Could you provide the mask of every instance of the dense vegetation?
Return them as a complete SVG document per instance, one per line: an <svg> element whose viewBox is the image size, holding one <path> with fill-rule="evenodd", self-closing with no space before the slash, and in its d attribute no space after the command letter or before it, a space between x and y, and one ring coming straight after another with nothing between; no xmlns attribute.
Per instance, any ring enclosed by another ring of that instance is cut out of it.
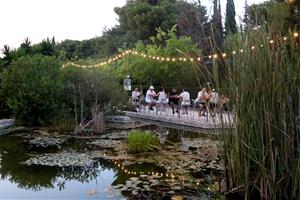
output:
<svg viewBox="0 0 300 200"><path fill-rule="evenodd" d="M137 131L133 131L129 133L128 140L128 152L131 153L144 153L152 151L155 149L155 145L158 145L159 143L157 136L155 133L148 132L146 131L139 130Z"/></svg>
<svg viewBox="0 0 300 200"><path fill-rule="evenodd" d="M0 59L1 80L0 95L0 117L11 115L25 125L57 125L69 123L79 125L91 118L95 109L106 112L120 104L124 104L126 96L120 88L120 84L125 75L130 75L136 85L150 85L169 87L198 87L208 81L229 96L234 106L236 127L231 135L224 135L227 191L239 191L245 199L256 198L252 195L256 192L260 199L297 199L300 194L299 168L300 164L299 134L300 98L299 63L299 36L293 36L292 31L299 30L299 1L272 1L250 6L246 5L247 10L243 26L239 29L235 26L234 15L235 11L233 1L228 1L226 22L224 31L222 24L220 1L214 0L213 14L210 19L206 13L206 9L199 3L189 3L185 1L165 0L157 1L129 0L124 7L114 9L119 16L120 24L103 32L102 36L83 41L66 40L57 44L54 39L47 39L33 46L28 38L18 49L11 50L8 45L3 48L4 57ZM176 63L155 61L136 56L128 56L108 66L93 69L68 66L61 68L63 62L70 60L79 63L94 63L128 48L151 55L170 57L209 55L217 53L244 50L234 56L229 55L226 60L209 59L205 57L201 62ZM131 134L129 138L129 147L131 152L145 152L143 142L153 139L144 138ZM282 40L286 34L288 39Z"/></svg>

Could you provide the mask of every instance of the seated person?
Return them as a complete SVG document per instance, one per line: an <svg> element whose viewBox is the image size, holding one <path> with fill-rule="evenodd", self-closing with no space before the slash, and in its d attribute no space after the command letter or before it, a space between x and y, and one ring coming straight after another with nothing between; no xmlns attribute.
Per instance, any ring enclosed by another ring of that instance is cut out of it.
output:
<svg viewBox="0 0 300 200"><path fill-rule="evenodd" d="M154 110L153 107L154 106L156 105L156 100L155 102L154 97L156 97L156 92L155 94L154 87L152 86L150 86L146 94L146 102L148 106L149 104L149 109L152 110Z"/></svg>

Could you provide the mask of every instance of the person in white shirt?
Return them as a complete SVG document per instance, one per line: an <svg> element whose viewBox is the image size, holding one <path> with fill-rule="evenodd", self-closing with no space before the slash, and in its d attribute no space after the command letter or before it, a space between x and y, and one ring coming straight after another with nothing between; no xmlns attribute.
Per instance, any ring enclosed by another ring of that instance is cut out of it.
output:
<svg viewBox="0 0 300 200"><path fill-rule="evenodd" d="M131 98L133 106L136 111L139 111L140 107L140 98L141 94L138 90L138 88L134 88L136 89L132 92Z"/></svg>
<svg viewBox="0 0 300 200"><path fill-rule="evenodd" d="M189 107L191 103L190 96L189 92L188 92L183 89L182 93L179 95L181 100L181 104L183 108L185 111L185 112L183 113L188 114L188 107Z"/></svg>
<svg viewBox="0 0 300 200"><path fill-rule="evenodd" d="M165 111L167 103L168 103L167 100L167 94L166 94L164 89L162 87L161 91L158 92L157 97L158 95L158 100L157 102L158 108L162 110L163 111Z"/></svg>
<svg viewBox="0 0 300 200"><path fill-rule="evenodd" d="M212 113L212 117L214 117L216 112L217 107L218 109L219 103L219 94L214 90L216 89L212 89L211 93L210 91L209 106L210 110Z"/></svg>
<svg viewBox="0 0 300 200"><path fill-rule="evenodd" d="M153 106L157 105L156 104L155 99L154 101L154 97L156 97L156 92L155 94L154 87L152 86L150 86L146 94L146 103L149 105L149 109L152 110L153 110Z"/></svg>

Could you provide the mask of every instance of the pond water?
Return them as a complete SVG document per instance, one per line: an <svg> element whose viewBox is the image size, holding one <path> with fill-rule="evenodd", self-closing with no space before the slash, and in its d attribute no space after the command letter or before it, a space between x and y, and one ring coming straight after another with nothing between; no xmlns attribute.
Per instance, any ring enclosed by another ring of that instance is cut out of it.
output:
<svg viewBox="0 0 300 200"><path fill-rule="evenodd" d="M126 173L122 169L117 167L113 162L101 159L98 159L91 165L83 167L77 166L51 166L33 165L29 166L21 163L34 156L46 153L52 153L73 151L84 152L88 150L86 144L80 140L72 138L67 140L60 148L30 148L28 141L24 136L29 134L23 134L0 136L0 198L9 199L76 199L128 199L128 194L119 190L115 190L112 186L125 183L129 178L133 176ZM203 135L198 133L188 133L180 130L150 127L149 130L156 130L160 137L160 142L165 145L169 145L180 142L187 137L203 137ZM150 173L154 171L164 173L164 169L153 164L141 164L132 165L127 169L133 172L137 172ZM206 136L215 139L217 139L213 136Z"/></svg>

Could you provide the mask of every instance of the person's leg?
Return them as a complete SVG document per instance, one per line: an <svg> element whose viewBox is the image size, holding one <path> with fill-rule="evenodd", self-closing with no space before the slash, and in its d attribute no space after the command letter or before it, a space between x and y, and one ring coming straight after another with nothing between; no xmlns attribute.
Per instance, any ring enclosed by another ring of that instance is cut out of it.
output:
<svg viewBox="0 0 300 200"><path fill-rule="evenodd" d="M171 102L170 105L172 110L172 114L176 113L174 111L174 102Z"/></svg>

